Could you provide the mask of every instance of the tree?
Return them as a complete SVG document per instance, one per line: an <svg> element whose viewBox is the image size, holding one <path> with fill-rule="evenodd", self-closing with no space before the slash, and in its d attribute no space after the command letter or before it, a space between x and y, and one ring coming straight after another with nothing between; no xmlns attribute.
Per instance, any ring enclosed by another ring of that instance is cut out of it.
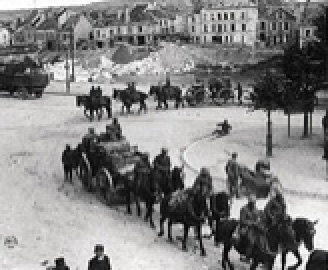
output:
<svg viewBox="0 0 328 270"><path fill-rule="evenodd" d="M284 87L285 91L283 94L284 98L283 107L294 105L298 103L300 107L299 109L304 112L304 124L303 137L309 137L309 113L312 112L316 102L316 92L319 90L324 78L324 62L322 58L324 54L324 47L322 42L312 42L306 44L302 49L296 43L285 50L283 60L283 71L286 81L288 81L288 87ZM287 94L286 91L290 91Z"/></svg>
<svg viewBox="0 0 328 270"><path fill-rule="evenodd" d="M283 101L282 100L282 95L283 93L281 76L273 70L267 70L265 74L256 82L254 86L254 90L251 96L253 103L254 109L257 110L261 109L266 111L268 119L267 124L267 139L266 143L267 149L267 156L272 156L272 131L271 112L280 108L282 108Z"/></svg>

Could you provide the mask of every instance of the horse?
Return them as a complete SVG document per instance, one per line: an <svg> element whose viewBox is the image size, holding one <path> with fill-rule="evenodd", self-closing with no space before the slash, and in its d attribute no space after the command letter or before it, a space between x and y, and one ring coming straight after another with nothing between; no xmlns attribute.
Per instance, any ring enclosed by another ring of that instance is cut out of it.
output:
<svg viewBox="0 0 328 270"><path fill-rule="evenodd" d="M279 225L267 229L267 231L261 226L253 228L258 236L253 248L250 258L253 259L249 270L255 270L260 263L266 264L269 270L273 269L275 259L278 253L279 248L280 244L284 242L284 239L290 239L293 234L293 229L289 226L283 226ZM233 246L240 255L245 253L244 241L236 241L234 235L239 225L239 221L235 219L222 220L219 226L220 236L219 241L223 243L222 266L223 269L227 269L227 264L230 269L235 269L231 262L229 258L229 253Z"/></svg>
<svg viewBox="0 0 328 270"><path fill-rule="evenodd" d="M139 91L135 91L132 93L128 90L127 89L123 90L114 89L113 94L113 98L122 102L122 114L124 114L124 107L129 115L131 111L132 104L139 103L140 107L139 108L139 113L142 111L147 112L147 109L146 100L148 97L148 95L144 93Z"/></svg>
<svg viewBox="0 0 328 270"><path fill-rule="evenodd" d="M92 98L89 96L77 96L76 98L76 102L77 106L85 105L84 106L84 114L91 122L94 118L94 113L96 113L98 120L100 120L102 116L102 108L100 104L100 100L99 102L93 98ZM89 110L89 116L87 113Z"/></svg>
<svg viewBox="0 0 328 270"><path fill-rule="evenodd" d="M295 233L295 245L290 245L283 250L282 255L282 270L284 270L286 265L286 257L288 253L288 252L292 252L292 254L297 258L297 262L294 266L288 267L288 269L297 269L302 263L302 259L299 250L301 243L304 243L305 246L308 251L312 251L314 247L314 236L316 232L315 230L315 226L318 222L318 220L314 221L311 221L305 218L297 218L293 221L292 226Z"/></svg>
<svg viewBox="0 0 328 270"><path fill-rule="evenodd" d="M142 179L136 179L134 176L134 172L130 173L130 175L125 175L126 179L123 181L126 185L126 207L127 214L131 214L131 206L132 200L131 195L133 195L136 204L137 214L139 216L141 216L141 212L140 203L141 201L145 202L146 208L146 214L144 218L145 222L149 220L151 228L155 228L155 224L154 224L152 215L154 210L153 208L154 204L158 201L161 196L161 191L159 182L159 178L154 175L154 169L151 168L150 173ZM126 178L130 176L130 180Z"/></svg>
<svg viewBox="0 0 328 270"><path fill-rule="evenodd" d="M314 250L309 257L308 262L307 260L306 269L304 270L320 270L327 269L328 257L328 251L322 250Z"/></svg>
<svg viewBox="0 0 328 270"><path fill-rule="evenodd" d="M151 86L150 88L149 95L152 96L156 95L154 96L157 98L158 104L156 108L157 109L161 109L163 104L165 109L168 109L168 105L167 101L170 100L174 100L175 102L175 107L177 110L180 106L184 107L182 92L182 90L177 86L167 86L163 87L157 86Z"/></svg>
<svg viewBox="0 0 328 270"><path fill-rule="evenodd" d="M219 227L220 223L223 219L229 218L230 214L230 197L228 193L226 192L219 192L217 193L213 193L210 197L210 212L211 210L210 226L212 230L212 234L214 234L214 245L217 246L219 245L220 233ZM215 225L215 229L213 228Z"/></svg>
<svg viewBox="0 0 328 270"><path fill-rule="evenodd" d="M186 243L190 227L195 227L198 237L199 245L201 253L201 256L206 256L206 252L203 245L201 233L202 229L202 224L204 221L203 215L208 216L209 212L206 201L206 197L200 192L196 193L193 189L188 189L183 191L186 192L187 198L183 203L183 207L176 207L175 209L170 205L170 201L174 195L174 193L170 195L163 198L160 204L160 231L157 236L162 237L164 234L164 223L167 218L168 222L168 238L170 242L173 242L172 235L172 225L177 223L182 224L184 229L184 233L182 241L182 250L187 251Z"/></svg>

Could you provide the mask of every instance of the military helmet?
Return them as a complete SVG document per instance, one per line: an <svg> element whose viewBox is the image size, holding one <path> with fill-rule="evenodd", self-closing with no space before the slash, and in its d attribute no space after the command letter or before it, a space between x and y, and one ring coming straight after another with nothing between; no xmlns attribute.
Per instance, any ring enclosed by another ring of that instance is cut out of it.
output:
<svg viewBox="0 0 328 270"><path fill-rule="evenodd" d="M206 167L202 167L200 170L200 174L204 175L209 173L209 171Z"/></svg>
<svg viewBox="0 0 328 270"><path fill-rule="evenodd" d="M238 155L237 152L233 152L231 156L233 157L231 158L237 158Z"/></svg>
<svg viewBox="0 0 328 270"><path fill-rule="evenodd" d="M161 152L167 154L168 153L168 149L164 147L161 149Z"/></svg>
<svg viewBox="0 0 328 270"><path fill-rule="evenodd" d="M94 128L90 127L88 130L90 134L94 134L95 132Z"/></svg>
<svg viewBox="0 0 328 270"><path fill-rule="evenodd" d="M104 252L104 246L103 245L97 244L94 248L94 252Z"/></svg>

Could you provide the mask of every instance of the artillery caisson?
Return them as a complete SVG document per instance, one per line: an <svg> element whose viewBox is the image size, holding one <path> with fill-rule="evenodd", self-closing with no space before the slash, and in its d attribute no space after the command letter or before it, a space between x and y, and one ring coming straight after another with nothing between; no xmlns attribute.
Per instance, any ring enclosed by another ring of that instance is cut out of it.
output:
<svg viewBox="0 0 328 270"><path fill-rule="evenodd" d="M100 199L101 200L108 205L119 204L125 203L127 192L129 192L128 187L130 186L127 181L133 181L133 169L135 164L139 159L139 158L136 146L132 146L125 140L120 141L110 142L102 142L93 146L87 151L83 151L80 162L80 179L85 189L91 192L95 192Z"/></svg>

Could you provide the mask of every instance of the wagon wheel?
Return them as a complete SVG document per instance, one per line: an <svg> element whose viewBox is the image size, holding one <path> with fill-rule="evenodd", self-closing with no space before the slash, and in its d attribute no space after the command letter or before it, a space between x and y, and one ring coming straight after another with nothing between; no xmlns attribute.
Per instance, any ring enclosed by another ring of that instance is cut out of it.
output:
<svg viewBox="0 0 328 270"><path fill-rule="evenodd" d="M96 190L97 196L99 196L101 200L104 200L106 205L111 205L112 194L114 191L113 183L111 174L110 173L107 168L101 168L98 172L96 176Z"/></svg>
<svg viewBox="0 0 328 270"><path fill-rule="evenodd" d="M90 192L91 190L92 192L92 170L90 162L87 157L85 153L82 153L82 158L80 164L80 178L83 185L86 190Z"/></svg>

